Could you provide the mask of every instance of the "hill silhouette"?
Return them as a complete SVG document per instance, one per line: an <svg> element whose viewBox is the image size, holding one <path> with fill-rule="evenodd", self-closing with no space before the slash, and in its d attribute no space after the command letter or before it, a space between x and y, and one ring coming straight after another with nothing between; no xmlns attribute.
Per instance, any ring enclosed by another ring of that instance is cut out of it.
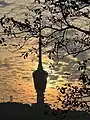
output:
<svg viewBox="0 0 90 120"><path fill-rule="evenodd" d="M0 103L0 117L12 117L10 116L15 117L15 116L20 117L24 117L26 119L27 117L31 119L32 120L37 120L35 119L44 120L80 120L78 119L86 120L90 120L90 114L88 112L82 111L74 111L76 110L71 111L58 109L57 110L53 109L50 108L48 104L41 104L43 105L35 104L30 105L28 104L16 103L12 102L9 102L5 103Z"/></svg>

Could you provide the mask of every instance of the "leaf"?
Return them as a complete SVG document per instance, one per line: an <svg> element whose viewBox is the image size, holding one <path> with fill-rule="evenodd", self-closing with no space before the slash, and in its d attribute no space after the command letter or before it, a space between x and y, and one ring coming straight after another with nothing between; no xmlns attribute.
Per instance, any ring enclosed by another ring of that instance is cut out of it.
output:
<svg viewBox="0 0 90 120"><path fill-rule="evenodd" d="M26 59L25 54L23 58Z"/></svg>
<svg viewBox="0 0 90 120"><path fill-rule="evenodd" d="M7 33L7 29L4 29L4 33Z"/></svg>
<svg viewBox="0 0 90 120"><path fill-rule="evenodd" d="M14 37L16 37L16 35L17 34L13 33Z"/></svg>
<svg viewBox="0 0 90 120"><path fill-rule="evenodd" d="M49 55L48 58L51 59L51 55Z"/></svg>
<svg viewBox="0 0 90 120"><path fill-rule="evenodd" d="M0 40L0 44L2 44L2 40Z"/></svg>
<svg viewBox="0 0 90 120"><path fill-rule="evenodd" d="M49 52L48 58L51 59L51 52Z"/></svg>
<svg viewBox="0 0 90 120"><path fill-rule="evenodd" d="M5 39L3 38L1 38L4 43L5 41Z"/></svg>
<svg viewBox="0 0 90 120"><path fill-rule="evenodd" d="M23 57L25 59L28 57L28 53L25 53ZM22 53L22 55L23 55L23 54Z"/></svg>
<svg viewBox="0 0 90 120"><path fill-rule="evenodd" d="M29 52L32 52L32 49L28 49Z"/></svg>
<svg viewBox="0 0 90 120"><path fill-rule="evenodd" d="M76 62L80 65L81 65L81 62L80 61Z"/></svg>
<svg viewBox="0 0 90 120"><path fill-rule="evenodd" d="M28 57L28 53L26 53L25 56Z"/></svg>
<svg viewBox="0 0 90 120"><path fill-rule="evenodd" d="M4 44L4 46L7 46L7 44Z"/></svg>
<svg viewBox="0 0 90 120"><path fill-rule="evenodd" d="M10 18L7 18L6 21L8 24L10 22Z"/></svg>
<svg viewBox="0 0 90 120"><path fill-rule="evenodd" d="M83 60L83 62L87 63L87 60Z"/></svg>

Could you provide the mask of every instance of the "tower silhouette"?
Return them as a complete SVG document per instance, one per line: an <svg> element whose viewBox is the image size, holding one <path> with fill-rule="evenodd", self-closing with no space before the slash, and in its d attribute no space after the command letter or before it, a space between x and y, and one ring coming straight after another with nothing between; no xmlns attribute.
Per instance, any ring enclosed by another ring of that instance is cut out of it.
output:
<svg viewBox="0 0 90 120"><path fill-rule="evenodd" d="M37 70L33 72L34 85L37 95L37 103L39 104L43 104L44 102L44 93L46 88L48 73L47 72L43 70L42 61L42 47L41 32L41 11L38 12L39 18L39 29L38 27L39 34L38 39L39 37L39 61Z"/></svg>

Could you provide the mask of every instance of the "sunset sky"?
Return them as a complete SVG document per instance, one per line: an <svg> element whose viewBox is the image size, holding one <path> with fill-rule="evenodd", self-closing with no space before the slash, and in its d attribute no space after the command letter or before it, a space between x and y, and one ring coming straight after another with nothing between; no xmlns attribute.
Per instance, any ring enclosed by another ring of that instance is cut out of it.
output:
<svg viewBox="0 0 90 120"><path fill-rule="evenodd" d="M25 59L22 57L21 56L22 52L27 51L27 49L29 49L35 46L36 47L38 43L36 38L30 38L29 41L27 41L25 45L22 49L12 53L7 50L12 50L9 45L9 47L7 49L1 46L0 47L0 102L7 101L11 100L10 99L10 96L13 96L13 101L27 103L31 103L36 102L36 95L33 83L32 72L36 70L38 65L38 61L37 56L36 54L29 55L27 59ZM78 73L77 66L77 61L90 55L86 52L76 58L73 58L73 56L68 56L67 58L60 60L59 65L54 68L51 68L49 67L51 63L55 63L55 61L51 60L48 59L47 55L43 55L43 66L44 68L49 74L46 92L45 93L45 101L49 103L54 103L56 100L57 93L56 88L57 85L62 86L69 81L72 82L73 82L74 85L78 85L78 84L77 80L79 75ZM14 17L16 19L20 20L24 20L25 14L26 11L27 13L27 9L25 7L26 5L31 4L32 1L33 3L33 0L6 0L2 1L0 0L0 17L3 17L1 16L6 15L10 17ZM21 45L23 42L22 38L16 40L13 38L14 41L18 41ZM70 75L68 76L64 74L66 73L70 73ZM0 32L2 31L0 28ZM90 69L89 66L88 69Z"/></svg>

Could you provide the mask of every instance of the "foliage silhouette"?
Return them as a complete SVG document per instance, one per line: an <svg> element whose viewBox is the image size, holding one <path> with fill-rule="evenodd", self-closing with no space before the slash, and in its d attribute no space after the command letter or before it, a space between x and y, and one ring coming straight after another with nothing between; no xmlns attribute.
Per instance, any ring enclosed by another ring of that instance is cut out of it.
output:
<svg viewBox="0 0 90 120"><path fill-rule="evenodd" d="M41 0L37 0L39 4L35 4L35 3L30 6L26 6L29 12L29 14L28 12L24 21L20 21L16 20L13 18L12 17L10 18L6 16L3 16L0 20L1 27L3 28L4 32L4 33L1 37L1 38L0 42L2 45L4 37L2 37L3 35L6 35L10 37L18 37L18 34L24 33L28 33L23 38L27 41L29 37L33 37L31 36L38 38L39 30L41 30L41 32L46 33L48 28L49 32L48 34L41 34L42 42L42 47L46 47L48 48L45 53L48 53L48 57L51 59L57 58L58 59L66 56L71 54L72 55L75 57L81 53L90 49L89 38L90 33L89 29L85 30L87 29L84 29L84 25L82 26L83 28L77 26L75 21L84 17L84 19L90 20L89 15L89 6L90 4L89 0L88 1L80 0L63 0L56 0L58 1L52 0L45 0L45 2L43 3L39 1ZM39 29L39 20L41 19L41 26ZM38 15L39 12L41 12L41 18ZM17 47L19 47L20 49L24 46L20 46L20 48L17 43ZM24 58L28 56L28 54L25 54ZM70 35L70 33L72 30L73 35ZM88 28L88 24L87 23L87 28ZM18 32L16 31L17 29L18 31ZM5 46L7 45L5 44L4 44ZM31 19L28 18L30 17Z"/></svg>
<svg viewBox="0 0 90 120"><path fill-rule="evenodd" d="M86 96L88 96L89 98L90 94L90 90L89 92L88 88L82 88L84 87L81 88L77 86L74 86L70 84L66 84L65 87L61 87L61 88L57 86L57 90L59 91L59 95L57 97L58 102L62 102L61 103L62 106L61 106L63 110L76 110L81 109L79 110L89 111L90 110L90 106L88 105L87 100L86 102L83 98Z"/></svg>
<svg viewBox="0 0 90 120"><path fill-rule="evenodd" d="M88 64L89 59L85 59L87 60L84 60L80 62L78 62L79 66L78 70L81 71L80 77L77 79L82 80L83 84L86 86L86 85L90 85L90 79L87 73L86 74L87 66L87 62Z"/></svg>

